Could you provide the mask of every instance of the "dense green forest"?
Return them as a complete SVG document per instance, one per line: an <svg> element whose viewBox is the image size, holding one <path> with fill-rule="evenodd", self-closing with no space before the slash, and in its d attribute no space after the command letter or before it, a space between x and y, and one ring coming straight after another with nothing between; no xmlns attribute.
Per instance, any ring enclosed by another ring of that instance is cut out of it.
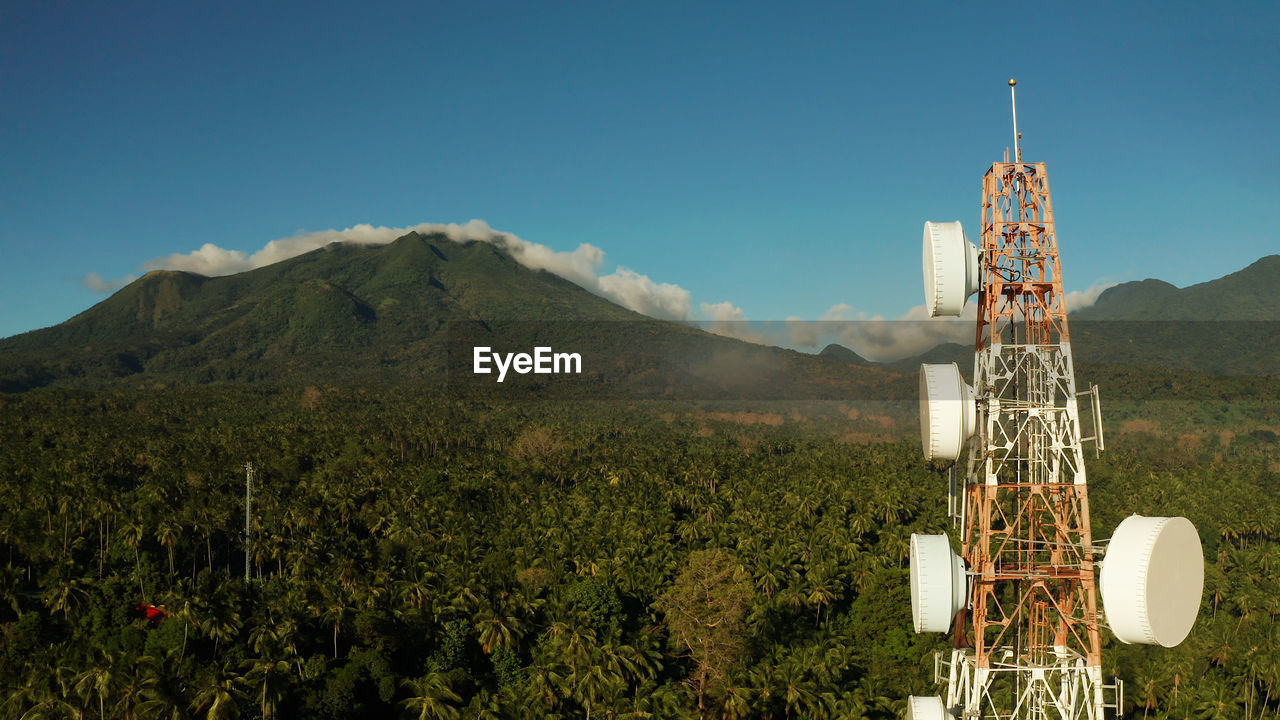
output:
<svg viewBox="0 0 1280 720"><path fill-rule="evenodd" d="M41 391L0 397L0 687L6 687L0 717L155 718L395 717L436 718L897 718L907 694L932 694L932 651L948 640L911 632L906 563L911 532L956 532L945 514L945 478L923 463L911 422L915 405L858 408L849 403L458 402L403 387L384 389L227 387ZM1272 386L1260 395L1246 380L1136 373L1109 406L1109 451L1088 465L1095 536L1104 537L1128 513L1187 515L1200 530L1208 563L1202 616L1187 642L1175 649L1125 646L1108 637L1104 672L1125 678L1129 717L1252 718L1280 714L1280 526L1280 424ZM251 539L244 538L245 463L255 466ZM1143 406L1134 399L1158 392L1173 399ZM157 605L168 616L148 621L144 606Z"/></svg>

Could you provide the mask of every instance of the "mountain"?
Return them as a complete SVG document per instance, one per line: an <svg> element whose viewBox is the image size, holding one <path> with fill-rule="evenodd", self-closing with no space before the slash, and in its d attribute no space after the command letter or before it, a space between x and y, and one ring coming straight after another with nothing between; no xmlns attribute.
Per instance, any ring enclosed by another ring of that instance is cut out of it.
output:
<svg viewBox="0 0 1280 720"><path fill-rule="evenodd" d="M1280 254L1263 257L1242 270L1214 280L1182 288L1154 279L1120 284L1103 292L1093 306L1071 313L1070 324L1077 362L1165 367L1225 374L1264 375L1280 374Z"/></svg>
<svg viewBox="0 0 1280 720"><path fill-rule="evenodd" d="M150 272L97 305L59 325L0 340L0 391L13 392L48 385L97 387L106 384L176 384L236 382L386 384L413 381L434 392L580 397L643 396L814 398L864 397L908 390L894 374L872 368L853 369L793 351L741 342L676 323L654 320L611 303L558 276L522 266L500 247L482 242L456 243L440 235L409 234L383 246L336 244L287 260L237 275L210 277L171 271ZM500 385L495 374L479 375L472 371L477 346L501 353L532 353L537 346L580 355L580 373L561 376L510 373Z"/></svg>
<svg viewBox="0 0 1280 720"><path fill-rule="evenodd" d="M817 356L839 362L863 366L872 365L872 362L862 357L852 350L841 345L833 343L828 345L819 352Z"/></svg>
<svg viewBox="0 0 1280 720"><path fill-rule="evenodd" d="M873 364L842 345L828 345L817 357L712 335L682 324L654 320L622 308L558 276L522 266L500 247L480 242L456 243L440 235L409 234L385 246L336 244L237 276L211 277L176 271L153 271L63 324L0 340L0 392L14 392L47 385L92 387L115 383L179 384L237 382L390 384L411 381L464 393L529 392L577 397L668 395L765 398L912 397L908 377L921 362L973 362L968 346L943 344L918 357ZM1280 256L1272 255L1221 279L1180 289L1158 280L1124 283L1105 291L1094 305L1071 315L1072 342L1077 365L1154 366L1235 374L1280 374ZM540 346L583 355L583 371L573 378L513 375L499 386L493 377L472 373L473 348L486 346L503 353L529 352Z"/></svg>
<svg viewBox="0 0 1280 720"><path fill-rule="evenodd" d="M462 244L412 233L379 248L337 243L302 256L236 275L215 278L174 271L151 272L102 302L62 324L0 341L7 369L19 363L31 373L54 379L110 379L142 374L150 376L193 376L197 380L267 379L328 369L358 360L360 364L404 369L443 367L442 331L452 322L481 320L509 322L565 319L638 320L642 317L599 298L552 274L527 270L498 247L483 243Z"/></svg>
<svg viewBox="0 0 1280 720"><path fill-rule="evenodd" d="M1262 258L1241 270L1218 279L1182 288L1154 279L1120 284L1104 291L1093 305L1070 314L1073 320L1236 321L1280 321L1280 255L1271 255Z"/></svg>

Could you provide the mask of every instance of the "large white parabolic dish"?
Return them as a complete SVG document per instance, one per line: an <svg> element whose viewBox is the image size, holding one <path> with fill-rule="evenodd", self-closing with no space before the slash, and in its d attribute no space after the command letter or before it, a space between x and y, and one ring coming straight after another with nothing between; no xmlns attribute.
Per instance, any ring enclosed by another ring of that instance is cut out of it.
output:
<svg viewBox="0 0 1280 720"><path fill-rule="evenodd" d="M964 381L956 363L946 364L922 364L920 372L920 410L922 446L926 461L940 460L953 461L958 459L965 442L976 431L976 404L973 391Z"/></svg>
<svg viewBox="0 0 1280 720"><path fill-rule="evenodd" d="M953 720L953 716L946 709L940 696L909 696L907 705L906 720Z"/></svg>
<svg viewBox="0 0 1280 720"><path fill-rule="evenodd" d="M1148 517L1133 515L1119 523L1109 545L1099 574L1099 586L1107 619L1113 633L1123 643L1156 644L1171 648L1182 642L1190 631L1198 614L1203 590L1204 560L1198 532L1190 521L1182 517Z"/></svg>
<svg viewBox="0 0 1280 720"><path fill-rule="evenodd" d="M941 223L925 222L923 237L923 265L925 298L930 317L947 316L959 316L968 297L978 290L979 270L977 246L967 240L959 221Z"/></svg>
<svg viewBox="0 0 1280 720"><path fill-rule="evenodd" d="M951 628L952 618L965 606L967 591L964 560L952 552L948 537L944 534L930 535L912 533L910 543L910 564L909 573L913 623L916 632L948 632Z"/></svg>

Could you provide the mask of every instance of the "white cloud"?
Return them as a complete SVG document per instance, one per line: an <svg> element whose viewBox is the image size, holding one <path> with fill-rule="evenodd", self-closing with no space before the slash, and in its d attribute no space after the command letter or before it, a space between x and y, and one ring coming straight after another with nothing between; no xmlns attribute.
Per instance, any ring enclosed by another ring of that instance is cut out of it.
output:
<svg viewBox="0 0 1280 720"><path fill-rule="evenodd" d="M785 345L784 339L776 337L771 323L765 323L759 328L748 322L742 309L726 301L718 303L701 303L700 308L701 315L710 320L699 324L702 329L720 335L758 344L771 345Z"/></svg>
<svg viewBox="0 0 1280 720"><path fill-rule="evenodd" d="M655 318L671 320L686 320L692 316L690 292L674 284L657 282L646 276L620 266L613 274L598 277L598 293L632 310Z"/></svg>
<svg viewBox="0 0 1280 720"><path fill-rule="evenodd" d="M858 317L854 318L848 316L853 310L852 306L845 303L839 303L826 311L819 317L819 321L839 321L853 319L865 319L865 313L858 313Z"/></svg>
<svg viewBox="0 0 1280 720"><path fill-rule="evenodd" d="M425 234L442 233L455 242L482 241L504 246L508 243L517 246L528 243L512 235L495 231L483 220L473 220L463 225L454 223L444 224L425 223L401 228L360 224L341 230L325 230L313 232L300 232L292 236L270 241L261 249L249 256L238 250L227 250L209 243L192 252L153 259L143 264L143 270L167 269L187 271L209 276L222 276L251 270L291 258L336 242L370 245L387 244L408 233L416 231Z"/></svg>
<svg viewBox="0 0 1280 720"><path fill-rule="evenodd" d="M256 264L241 251L227 250L207 242L199 249L186 254L174 254L164 258L153 259L143 264L142 269L148 271L163 269L184 271L209 276L217 276L233 274L253 269L267 263Z"/></svg>
<svg viewBox="0 0 1280 720"><path fill-rule="evenodd" d="M1065 297L1066 307L1070 313L1093 305L1104 291L1119 284L1112 281L1100 281L1085 290L1067 292Z"/></svg>
<svg viewBox="0 0 1280 720"><path fill-rule="evenodd" d="M740 322L745 321L744 313L741 309L733 305L731 302L726 301L713 304L703 303L700 306L701 313L713 321L718 322Z"/></svg>
<svg viewBox="0 0 1280 720"><path fill-rule="evenodd" d="M137 279L135 275L130 275L112 280L108 280L102 277L97 272L90 272L81 279L82 286L96 293L105 294L110 294Z"/></svg>

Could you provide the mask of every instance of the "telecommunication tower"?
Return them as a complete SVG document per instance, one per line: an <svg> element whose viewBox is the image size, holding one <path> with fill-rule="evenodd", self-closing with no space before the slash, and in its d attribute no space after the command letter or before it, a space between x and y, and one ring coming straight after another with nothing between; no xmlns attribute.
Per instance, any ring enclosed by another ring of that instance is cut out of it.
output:
<svg viewBox="0 0 1280 720"><path fill-rule="evenodd" d="M917 720L1103 720L1105 711L1123 712L1123 683L1104 684L1101 662L1101 628L1108 627L1121 642L1176 646L1188 635L1198 613L1203 584L1203 556L1197 531L1186 518L1129 516L1118 525L1103 554L1091 533L1083 448L1086 441L1104 449L1097 388L1077 393L1052 203L1045 164L1022 162L1013 80L1009 81L1014 114L1014 161L994 162L983 178L980 247L968 241L959 222L924 223L925 300L931 316L959 316L970 296L977 292L974 381L968 386L956 364L922 365L920 406L923 450L928 461L950 465L968 451L963 483L952 482L950 507L961 529L961 554L956 555L946 534L911 536L910 581L915 631L952 633L952 649L935 657L935 680L946 687L944 696L909 697L906 718ZM1079 400L1091 398L1092 436L1082 437Z"/></svg>

